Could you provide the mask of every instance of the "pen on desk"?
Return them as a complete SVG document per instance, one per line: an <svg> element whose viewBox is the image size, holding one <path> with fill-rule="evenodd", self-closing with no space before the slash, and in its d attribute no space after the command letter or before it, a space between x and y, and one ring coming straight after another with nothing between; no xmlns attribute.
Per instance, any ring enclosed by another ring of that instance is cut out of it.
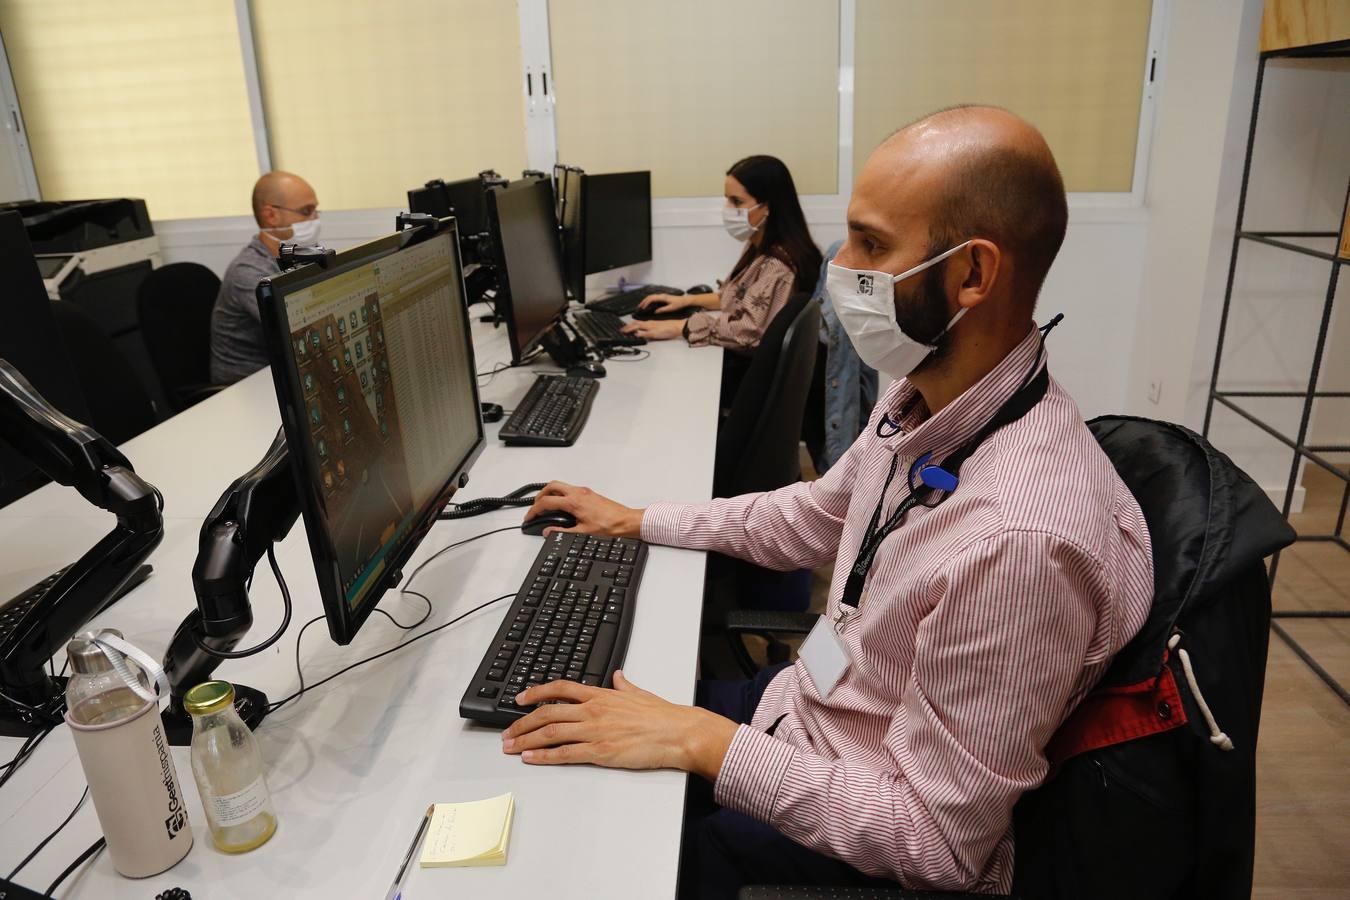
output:
<svg viewBox="0 0 1350 900"><path fill-rule="evenodd" d="M397 873L392 886L386 896L385 900L400 900L402 893L402 887L415 852L425 833L431 819L434 809L434 805L428 807L425 815L419 826Z"/></svg>

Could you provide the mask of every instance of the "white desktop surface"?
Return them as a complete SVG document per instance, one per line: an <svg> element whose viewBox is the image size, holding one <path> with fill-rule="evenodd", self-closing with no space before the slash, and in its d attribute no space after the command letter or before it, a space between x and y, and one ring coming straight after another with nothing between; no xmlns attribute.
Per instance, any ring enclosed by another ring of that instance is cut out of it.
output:
<svg viewBox="0 0 1350 900"><path fill-rule="evenodd" d="M500 752L499 730L467 723L458 716L459 699L509 605L509 598L389 656L347 673L271 715L258 731L279 824L275 837L252 853L232 858L212 847L185 747L173 751L197 843L185 859L166 873L136 882L116 875L106 851L58 888L58 896L145 899L174 885L211 898L318 897L383 898L427 804L485 798L512 790L517 806L506 867L413 870L405 897L648 897L674 895L685 776L674 772L625 772L588 767L530 767ZM651 359L609 362L586 428L571 449L503 447L488 424L487 446L459 497L498 496L527 482L560 479L589 486L635 506L663 498L706 499L711 491L721 353L674 342L650 345ZM165 537L150 558L155 575L90 624L120 628L132 642L159 657L194 601L190 578L200 524L224 488L260 458L280 423L270 373L261 372L122 446L139 474L165 492ZM638 599L625 670L635 683L678 703L692 700L705 555L652 546ZM78 557L111 527L109 514L91 508L70 489L51 485L0 511L0 596L10 596ZM86 783L67 728L58 727L0 792L0 875L9 870L70 812ZM410 585L433 599L433 612L419 633L519 586L541 543L512 529L451 550L427 567ZM261 689L274 701L296 690L295 647L301 624L322 613L302 521L276 551L296 605L290 629L272 648L248 659L222 662L215 675ZM308 628L300 651L307 684L405 639L383 616L372 615L350 646L332 644L323 621ZM40 891L101 833L91 802L16 879ZM520 522L520 510L436 524L406 571L452 541ZM280 595L265 561L259 564L251 595L255 622L242 644L251 645L271 634L281 619ZM482 399L513 408L538 372L553 367L538 364L480 379ZM509 359L503 331L474 323L478 371ZM417 597L390 593L378 605L404 623L415 621L426 609ZM0 737L0 760L8 761L21 741Z"/></svg>

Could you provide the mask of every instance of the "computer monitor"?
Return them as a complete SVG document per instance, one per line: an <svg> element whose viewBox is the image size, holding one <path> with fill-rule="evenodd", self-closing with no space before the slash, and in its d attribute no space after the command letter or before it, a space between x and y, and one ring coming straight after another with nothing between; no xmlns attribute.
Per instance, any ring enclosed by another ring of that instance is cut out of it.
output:
<svg viewBox="0 0 1350 900"><path fill-rule="evenodd" d="M407 193L409 212L429 214L439 218L444 218L451 215L449 199L444 182L438 180L426 183L423 187L410 190Z"/></svg>
<svg viewBox="0 0 1350 900"><path fill-rule="evenodd" d="M580 302L585 300L585 262L582 199L582 181L587 176L578 168L560 166L555 168L555 207L559 225L566 287L571 298Z"/></svg>
<svg viewBox="0 0 1350 900"><path fill-rule="evenodd" d="M404 566L485 444L455 223L446 218L436 232L423 225L337 254L326 268L311 263L264 280L258 287L258 298L283 423L330 633L335 643L348 644L384 592L399 582Z"/></svg>
<svg viewBox="0 0 1350 900"><path fill-rule="evenodd" d="M83 423L90 420L89 410L52 310L49 298L19 211L0 211L0 283L4 288L0 309L6 317L6 326L0 329L0 356L14 366L48 402L72 419ZM0 506L4 506L44 484L48 479L30 462L0 440Z"/></svg>
<svg viewBox="0 0 1350 900"><path fill-rule="evenodd" d="M562 260L552 187L549 181L529 179L492 189L487 194L489 227L498 257L498 310L506 319L513 362L519 363L537 346L548 331L566 311L568 302L563 274Z"/></svg>
<svg viewBox="0 0 1350 900"><path fill-rule="evenodd" d="M480 178L476 177L449 182L435 180L427 183L421 188L408 190L409 211L417 213L426 213L441 218L454 215L460 235L466 237L486 231L484 187Z"/></svg>
<svg viewBox="0 0 1350 900"><path fill-rule="evenodd" d="M651 180L649 171L584 175L582 182L582 226L584 231L585 274L593 274L624 266L650 261L652 257L651 214Z"/></svg>

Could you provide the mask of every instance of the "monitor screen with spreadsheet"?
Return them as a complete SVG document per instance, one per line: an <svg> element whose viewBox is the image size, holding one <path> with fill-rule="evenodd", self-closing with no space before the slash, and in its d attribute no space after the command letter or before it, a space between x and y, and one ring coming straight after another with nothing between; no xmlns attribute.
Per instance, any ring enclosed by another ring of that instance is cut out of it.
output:
<svg viewBox="0 0 1350 900"><path fill-rule="evenodd" d="M264 281L257 290L284 427L333 640L347 643L383 593L400 580L403 566L484 445L472 346L455 225L447 218L438 230L413 229L339 253L325 269L310 263Z"/></svg>

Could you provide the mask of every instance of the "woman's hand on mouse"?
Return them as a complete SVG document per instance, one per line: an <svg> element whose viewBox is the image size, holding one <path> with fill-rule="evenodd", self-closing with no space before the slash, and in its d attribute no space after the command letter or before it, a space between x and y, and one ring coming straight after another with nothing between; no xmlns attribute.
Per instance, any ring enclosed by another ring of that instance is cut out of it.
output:
<svg viewBox="0 0 1350 900"><path fill-rule="evenodd" d="M689 305L689 301L684 295L674 295L663 293L649 295L640 301L639 308L650 310L657 313L667 313L684 308Z"/></svg>
<svg viewBox="0 0 1350 900"><path fill-rule="evenodd" d="M613 673L614 689L586 686L562 679L530 687L517 696L520 705L543 704L502 732L502 748L504 753L521 756L524 762L534 765L585 763L614 768L641 769L669 768L698 774L710 781L715 781L738 729L737 723L708 710L674 704L629 682L620 670Z"/></svg>
<svg viewBox="0 0 1350 900"><path fill-rule="evenodd" d="M622 328L623 333L637 336L650 340L667 340L682 337L685 324L685 320L647 320L630 322Z"/></svg>
<svg viewBox="0 0 1350 900"><path fill-rule="evenodd" d="M550 483L536 495L535 501L525 516L526 521L545 512L561 510L572 515L578 522L573 528L551 528L544 530L546 535L556 531L585 533L613 537L640 537L643 510L626 507L589 489L555 481Z"/></svg>

